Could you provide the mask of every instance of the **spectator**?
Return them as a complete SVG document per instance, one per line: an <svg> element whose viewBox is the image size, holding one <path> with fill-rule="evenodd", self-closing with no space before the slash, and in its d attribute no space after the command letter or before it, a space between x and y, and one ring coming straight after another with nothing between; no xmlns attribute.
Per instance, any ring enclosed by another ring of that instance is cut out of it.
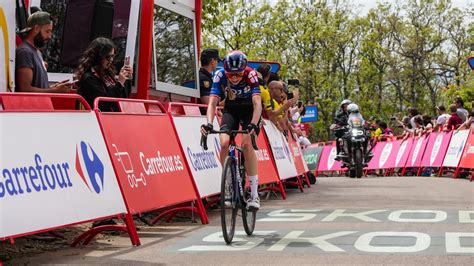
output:
<svg viewBox="0 0 474 266"><path fill-rule="evenodd" d="M468 118L465 123L464 123L457 129L460 130L466 128L472 127L471 128L473 131L474 129L474 101L472 101L471 104L471 112ZM474 134L474 131L473 132Z"/></svg>
<svg viewBox="0 0 474 266"><path fill-rule="evenodd" d="M304 131L302 131L302 134L298 137L298 141L300 145L301 148L304 149L310 145L311 145L311 143L308 138L307 139L306 132Z"/></svg>
<svg viewBox="0 0 474 266"><path fill-rule="evenodd" d="M266 63L261 63L263 64L260 64L256 71L262 75L261 79L261 83L260 85L266 86L269 84L269 80L271 75L271 67L270 65Z"/></svg>
<svg viewBox="0 0 474 266"><path fill-rule="evenodd" d="M287 84L284 84L284 89L283 91L281 104L286 103L288 103L290 106L288 110L287 109L285 115L283 118L284 129L286 130L290 130L291 133L295 133L299 136L303 134L299 128L295 128L291 122L291 115L290 110L295 104L299 97L299 92L296 88L292 94L288 89Z"/></svg>
<svg viewBox="0 0 474 266"><path fill-rule="evenodd" d="M425 132L432 132L434 127L433 117L426 115L424 115L422 116L423 120L423 125L425 129Z"/></svg>
<svg viewBox="0 0 474 266"><path fill-rule="evenodd" d="M464 123L469 115L468 111L464 108L464 103L461 97L456 97L454 104L456 105L457 111L458 116L461 118L462 123Z"/></svg>
<svg viewBox="0 0 474 266"><path fill-rule="evenodd" d="M116 48L112 41L106 38L100 37L92 41L84 53L81 59L76 73L76 77L78 81L78 93L83 96L92 108L95 98L103 96L105 97L128 98L131 89L125 87L127 80L131 78L132 72L132 68L128 65L124 65L121 69L117 79L115 76L115 68L113 64ZM114 111L116 106L112 103L103 102L98 108L102 111Z"/></svg>
<svg viewBox="0 0 474 266"><path fill-rule="evenodd" d="M416 128L415 117L420 114L419 113L417 109L418 108L413 107L409 107L408 110L408 114L409 112L408 116L410 117L410 121L411 129L413 129L414 130Z"/></svg>
<svg viewBox="0 0 474 266"><path fill-rule="evenodd" d="M435 131L439 129L439 128L443 128L447 123L450 117L450 115L446 113L446 111L445 106L441 105L437 107L437 111L439 115L436 121L436 124L434 128Z"/></svg>
<svg viewBox="0 0 474 266"><path fill-rule="evenodd" d="M269 109L271 109L271 96L269 90L267 86L267 82L270 76L270 71L271 67L269 64L263 63L257 68L257 72L259 80L261 94L262 102L263 113L267 116L264 117L269 117L267 111Z"/></svg>
<svg viewBox="0 0 474 266"><path fill-rule="evenodd" d="M213 75L212 73L216 70L219 58L218 50L213 48L205 49L201 52L200 62L201 60L201 67L199 71L200 98L200 103L208 105L209 99L211 89L213 82Z"/></svg>
<svg viewBox="0 0 474 266"><path fill-rule="evenodd" d="M450 130L455 129L460 125L462 124L462 120L459 116L457 112L458 109L456 105L454 104L453 103L450 107L451 116L448 120L446 130Z"/></svg>
<svg viewBox="0 0 474 266"><path fill-rule="evenodd" d="M271 81L268 86L271 98L270 105L267 109L267 113L269 118L281 132L284 130L283 121L284 114L286 114L286 112L292 104L292 101L288 101L281 105L281 100L283 92L283 83L279 81Z"/></svg>
<svg viewBox="0 0 474 266"><path fill-rule="evenodd" d="M371 133L371 137L375 138L375 139L379 138L382 134L382 129L380 127L380 123L381 121L377 119L376 121L375 119L375 123L371 126L376 129L372 132Z"/></svg>
<svg viewBox="0 0 474 266"><path fill-rule="evenodd" d="M267 82L267 83L269 87L269 84L273 81L280 81L280 78L278 74L273 72L270 72L269 78Z"/></svg>
<svg viewBox="0 0 474 266"><path fill-rule="evenodd" d="M381 137L384 137L393 136L393 130L390 128L388 126L386 122L380 121L378 124L378 125L382 132L381 135Z"/></svg>
<svg viewBox="0 0 474 266"><path fill-rule="evenodd" d="M30 15L27 21L27 27L22 30L21 33L26 34L22 43L16 48L15 78L16 86L16 91L21 92L66 93L70 92L72 84L67 80L49 86L47 68L42 56L41 49L45 47L52 37L53 24L49 13L40 11L38 11L31 15Z"/></svg>
<svg viewBox="0 0 474 266"><path fill-rule="evenodd" d="M415 125L413 133L415 134L413 135L421 135L423 134L425 130L423 116L419 114L415 116L411 119L413 120Z"/></svg>

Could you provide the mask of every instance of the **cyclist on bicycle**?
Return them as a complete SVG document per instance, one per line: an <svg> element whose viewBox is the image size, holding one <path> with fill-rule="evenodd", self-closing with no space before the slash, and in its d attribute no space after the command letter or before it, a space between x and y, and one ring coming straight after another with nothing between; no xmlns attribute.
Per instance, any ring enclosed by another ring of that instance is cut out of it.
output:
<svg viewBox="0 0 474 266"><path fill-rule="evenodd" d="M248 208L256 210L260 208L260 201L258 195L258 163L256 155L251 143L250 134L258 134L262 109L260 91L257 73L251 68L247 66L247 59L245 54L239 51L231 51L225 56L224 63L224 69L219 70L214 77L207 112L207 119L208 125L201 125L201 133L206 136L213 128L212 122L215 115L215 108L222 98L225 102L220 130L238 130L241 123L243 129L250 133L243 135L242 143L242 147L245 158L245 167L250 183L251 196L247 204ZM220 152L221 164L223 165L226 157L229 152L230 135L226 134L220 134L220 141L221 148Z"/></svg>

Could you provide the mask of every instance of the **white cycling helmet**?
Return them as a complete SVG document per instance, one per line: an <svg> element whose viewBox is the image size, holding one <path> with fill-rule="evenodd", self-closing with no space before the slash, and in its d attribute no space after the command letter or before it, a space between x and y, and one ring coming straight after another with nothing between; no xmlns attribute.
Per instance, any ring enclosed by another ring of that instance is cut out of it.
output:
<svg viewBox="0 0 474 266"><path fill-rule="evenodd" d="M348 113L357 113L359 112L359 108L357 104L352 103L348 105L347 109Z"/></svg>
<svg viewBox="0 0 474 266"><path fill-rule="evenodd" d="M344 105L353 103L348 99L344 99L340 104L341 107Z"/></svg>

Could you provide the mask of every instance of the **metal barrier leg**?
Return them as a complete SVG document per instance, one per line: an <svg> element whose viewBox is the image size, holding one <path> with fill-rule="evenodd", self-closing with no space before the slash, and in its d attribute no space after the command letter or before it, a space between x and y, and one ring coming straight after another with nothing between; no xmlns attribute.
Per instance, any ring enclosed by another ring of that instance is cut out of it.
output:
<svg viewBox="0 0 474 266"><path fill-rule="evenodd" d="M305 179L304 180L306 183L309 189L311 186L309 178L307 174L307 172L305 172L304 175Z"/></svg>

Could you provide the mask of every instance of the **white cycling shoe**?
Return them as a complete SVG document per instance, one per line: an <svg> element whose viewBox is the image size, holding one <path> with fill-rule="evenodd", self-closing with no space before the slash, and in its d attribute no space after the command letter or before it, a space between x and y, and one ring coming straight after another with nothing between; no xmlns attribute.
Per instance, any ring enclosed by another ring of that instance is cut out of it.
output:
<svg viewBox="0 0 474 266"><path fill-rule="evenodd" d="M250 198L247 203L247 209L250 210L258 210L260 207L260 201L259 197L255 197L257 198Z"/></svg>

